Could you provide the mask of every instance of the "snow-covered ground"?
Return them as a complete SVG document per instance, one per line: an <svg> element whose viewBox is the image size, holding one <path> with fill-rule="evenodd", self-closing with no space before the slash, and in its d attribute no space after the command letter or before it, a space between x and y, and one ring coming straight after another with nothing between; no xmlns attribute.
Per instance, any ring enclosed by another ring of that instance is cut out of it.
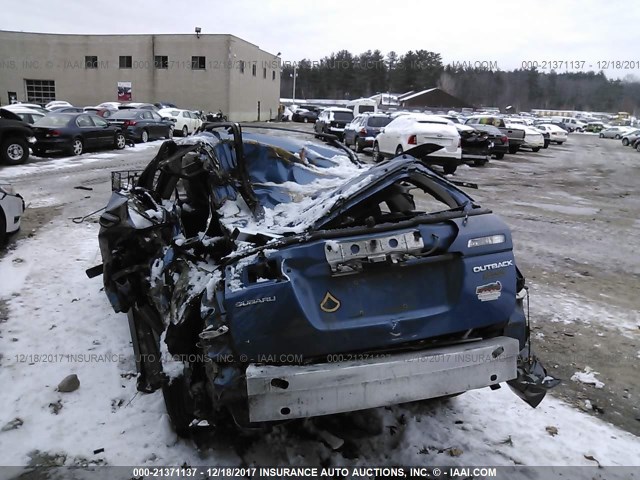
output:
<svg viewBox="0 0 640 480"><path fill-rule="evenodd" d="M239 464L242 459L229 448L199 454L191 443L179 440L171 430L160 392L148 395L136 393L133 358L126 316L113 313L101 288L101 278L88 279L83 270L100 262L96 241L98 228L97 223L71 224L60 218L8 254L0 263L3 281L0 295L9 298L9 320L2 326L0 384L1 426L19 418L21 426L0 433L0 465L25 465L34 451L66 455L68 463L101 459L111 465ZM385 432L363 440L358 460L347 460L318 441L293 439L283 426L254 443L243 459L250 464L306 464L330 457L335 465L367 464L554 465L595 465L584 455L596 458L603 465L640 465L640 439L591 417L549 396L534 411L505 388L498 391L484 390L469 392L448 402L431 402L381 409ZM56 385L72 372L78 375L81 387L73 393L56 393ZM102 447L105 451L94 456L93 451ZM454 448L459 457L447 453Z"/></svg>
<svg viewBox="0 0 640 480"><path fill-rule="evenodd" d="M106 186L97 187L90 200L82 200L86 192L51 193L56 187L31 186L23 179L23 194L65 205L65 212L38 230L32 238L24 238L0 260L0 303L6 302L6 321L0 324L0 465L28 465L36 455L62 458L67 465L91 462L112 465L291 465L532 465L612 466L640 466L640 439L549 395L537 409L531 409L507 389L473 391L445 402L424 402L378 410L370 414L382 417L383 433L357 440L358 456L351 459L331 450L325 443L282 426L255 440L240 453L223 438L211 449L199 452L192 443L178 439L169 426L161 393L144 395L136 391L135 367L126 316L113 313L102 290L102 278L87 279L84 270L101 262L97 244L98 225L92 221L74 225L68 217L99 208L106 200ZM636 314L624 309L607 309L606 304L534 281L536 315L548 317L551 323L604 327L618 318L615 328L625 337L637 335ZM78 374L80 389L70 393L58 393L55 386L69 374ZM597 373L575 368L577 382L601 379ZM25 166L5 170L15 179L23 178ZM98 159L103 163L124 156ZM65 180L74 186L80 180ZM595 391L597 385L584 386ZM55 159L48 162L54 170Z"/></svg>

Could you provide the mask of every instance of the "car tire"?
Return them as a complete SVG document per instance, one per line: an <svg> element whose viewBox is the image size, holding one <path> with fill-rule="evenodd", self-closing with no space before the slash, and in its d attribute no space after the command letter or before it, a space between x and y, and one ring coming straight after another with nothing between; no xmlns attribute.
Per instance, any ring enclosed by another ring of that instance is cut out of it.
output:
<svg viewBox="0 0 640 480"><path fill-rule="evenodd" d="M623 138L622 141L622 145L624 146L628 146L629 144L629 140L627 138Z"/></svg>
<svg viewBox="0 0 640 480"><path fill-rule="evenodd" d="M84 150L84 146L81 138L77 137L72 140L72 142L69 151L74 156L78 156L82 154Z"/></svg>
<svg viewBox="0 0 640 480"><path fill-rule="evenodd" d="M399 156L403 154L403 150L402 146L398 145L395 152L395 156Z"/></svg>
<svg viewBox="0 0 640 480"><path fill-rule="evenodd" d="M616 139L620 139L621 138L619 134L616 134L614 138Z"/></svg>
<svg viewBox="0 0 640 480"><path fill-rule="evenodd" d="M361 153L363 150L362 146L360 144L358 137L355 137L354 142L355 153Z"/></svg>
<svg viewBox="0 0 640 480"><path fill-rule="evenodd" d="M141 143L147 143L149 140L149 135L147 130L145 129L143 129L141 133Z"/></svg>
<svg viewBox="0 0 640 480"><path fill-rule="evenodd" d="M504 157L504 153L496 153L498 154L494 154L495 159L500 160L502 160Z"/></svg>
<svg viewBox="0 0 640 480"><path fill-rule="evenodd" d="M479 167L485 166L488 160L476 159L474 161L474 166Z"/></svg>
<svg viewBox="0 0 640 480"><path fill-rule="evenodd" d="M454 174L457 169L457 166L448 164L448 165L443 166L444 175L445 174Z"/></svg>
<svg viewBox="0 0 640 480"><path fill-rule="evenodd" d="M640 141L636 146L636 149L639 153L640 151Z"/></svg>
<svg viewBox="0 0 640 480"><path fill-rule="evenodd" d="M125 148L126 144L126 138L124 134L120 132L117 132L115 136L114 141L114 145L116 149L121 150Z"/></svg>
<svg viewBox="0 0 640 480"><path fill-rule="evenodd" d="M173 127L169 127L168 132L167 130L167 135L164 137L168 140L172 139L174 134L174 129Z"/></svg>
<svg viewBox="0 0 640 480"><path fill-rule="evenodd" d="M539 152L541 148L542 147L533 147L532 150L534 152Z"/></svg>
<svg viewBox="0 0 640 480"><path fill-rule="evenodd" d="M162 391L166 409L176 434L180 437L185 438L190 438L190 432L189 427L194 418L193 411L193 401L188 394L189 390L183 374L178 377L171 380L171 383L167 382L162 386Z"/></svg>
<svg viewBox="0 0 640 480"><path fill-rule="evenodd" d="M1 207L0 209L0 248L1 248L5 245L7 234L6 219L3 211Z"/></svg>
<svg viewBox="0 0 640 480"><path fill-rule="evenodd" d="M186 125L182 127L181 134L184 138L185 137L188 135L188 128Z"/></svg>
<svg viewBox="0 0 640 480"><path fill-rule="evenodd" d="M510 146L509 149L509 153L512 154L516 154L518 152L519 148L520 147L514 147Z"/></svg>
<svg viewBox="0 0 640 480"><path fill-rule="evenodd" d="M600 133L599 136L599 138L604 138L604 134Z"/></svg>
<svg viewBox="0 0 640 480"><path fill-rule="evenodd" d="M29 147L27 141L18 137L13 138L9 138L2 143L2 149L0 153L0 163L4 163L10 165L17 165L25 162L29 156Z"/></svg>
<svg viewBox="0 0 640 480"><path fill-rule="evenodd" d="M372 153L373 159L375 163L380 163L383 159L383 157L381 153L380 154L379 146L377 142L375 142L373 146Z"/></svg>
<svg viewBox="0 0 640 480"><path fill-rule="evenodd" d="M308 123L308 121L309 121L307 117L303 117L303 123Z"/></svg>

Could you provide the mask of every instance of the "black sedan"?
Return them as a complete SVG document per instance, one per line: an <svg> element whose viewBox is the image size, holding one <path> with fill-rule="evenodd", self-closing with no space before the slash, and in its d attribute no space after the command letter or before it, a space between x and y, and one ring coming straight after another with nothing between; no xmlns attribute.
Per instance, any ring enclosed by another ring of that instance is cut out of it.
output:
<svg viewBox="0 0 640 480"><path fill-rule="evenodd" d="M52 112L34 123L33 129L36 140L33 150L35 155L40 155L49 150L60 150L68 152L74 155L79 155L89 148L109 147L123 150L126 144L126 138L121 128L110 124L105 120L95 115L84 113L80 114L74 113L62 113Z"/></svg>
<svg viewBox="0 0 640 480"><path fill-rule="evenodd" d="M311 123L315 123L321 110L320 108L309 106L304 106L297 109L292 115L292 121L296 122Z"/></svg>
<svg viewBox="0 0 640 480"><path fill-rule="evenodd" d="M157 112L151 110L125 109L115 113L108 118L108 122L123 129L128 138L137 141L144 143L153 139L173 137L174 121L168 118L161 117Z"/></svg>
<svg viewBox="0 0 640 480"><path fill-rule="evenodd" d="M506 153L509 153L509 140L507 136L497 128L491 125L477 124L471 124L472 127L483 132L487 133L491 145L489 149L489 155L491 155L497 159L502 159Z"/></svg>

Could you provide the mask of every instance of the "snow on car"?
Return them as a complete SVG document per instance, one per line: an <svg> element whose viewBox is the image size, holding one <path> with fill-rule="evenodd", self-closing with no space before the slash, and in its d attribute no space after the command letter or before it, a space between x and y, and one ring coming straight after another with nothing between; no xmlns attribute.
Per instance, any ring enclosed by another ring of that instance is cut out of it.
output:
<svg viewBox="0 0 640 480"><path fill-rule="evenodd" d="M379 161L386 157L393 157L419 145L430 144L439 146L437 153L430 156L430 160L435 163L437 159L446 173L454 173L462 158L461 138L453 122L438 116L412 113L398 116L384 128L374 141L373 150L374 160Z"/></svg>
<svg viewBox="0 0 640 480"><path fill-rule="evenodd" d="M188 436L200 425L215 425L227 411L242 427L352 411L450 395L506 382L529 404L536 407L556 381L549 377L530 349L527 317L524 312L525 280L515 265L510 231L503 221L409 153L366 169L349 150L332 140L333 146L267 135L242 133L238 124L223 124L179 142L167 141L142 173L114 173L114 192L100 220L100 242L103 264L88 271L89 276L104 274L105 293L116 312L127 312L137 361L139 391L163 390L167 411L178 434ZM439 147L426 144L412 150L424 154Z"/></svg>

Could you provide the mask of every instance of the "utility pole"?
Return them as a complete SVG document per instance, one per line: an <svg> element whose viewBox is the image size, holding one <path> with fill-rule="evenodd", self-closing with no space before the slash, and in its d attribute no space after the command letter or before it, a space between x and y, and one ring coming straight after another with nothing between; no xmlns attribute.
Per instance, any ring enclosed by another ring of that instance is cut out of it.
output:
<svg viewBox="0 0 640 480"><path fill-rule="evenodd" d="M293 88L292 103L295 104L296 84L297 71L297 67L295 63L294 62L293 79Z"/></svg>

